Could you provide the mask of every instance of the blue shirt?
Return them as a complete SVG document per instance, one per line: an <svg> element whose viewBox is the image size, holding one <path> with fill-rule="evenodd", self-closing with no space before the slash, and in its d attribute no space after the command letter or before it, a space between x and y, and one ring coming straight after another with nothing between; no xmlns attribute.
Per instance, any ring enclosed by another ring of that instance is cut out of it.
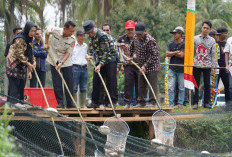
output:
<svg viewBox="0 0 232 157"><path fill-rule="evenodd" d="M33 43L33 50L32 48L33 53L36 58L36 69L41 71L45 71L46 73L46 69L45 60L47 57L48 52L42 48L44 46L42 41L41 40L39 45L35 40Z"/></svg>

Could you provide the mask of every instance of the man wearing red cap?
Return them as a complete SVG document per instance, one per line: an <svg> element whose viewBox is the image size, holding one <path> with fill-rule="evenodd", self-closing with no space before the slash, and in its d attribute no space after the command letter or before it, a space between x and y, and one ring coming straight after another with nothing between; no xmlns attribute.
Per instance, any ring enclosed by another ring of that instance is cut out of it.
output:
<svg viewBox="0 0 232 157"><path fill-rule="evenodd" d="M138 91L138 70L135 66L130 63L126 63L126 65L121 67L121 70L125 72L125 77L124 96L124 100L125 108L129 108L132 101L133 95L133 90L135 86L135 91L136 99L137 101ZM130 20L126 22L125 27L125 32L126 34L120 37L119 38L117 41L119 46L123 49L125 56L126 54L129 58L129 48L134 36L135 30L135 22L131 20Z"/></svg>

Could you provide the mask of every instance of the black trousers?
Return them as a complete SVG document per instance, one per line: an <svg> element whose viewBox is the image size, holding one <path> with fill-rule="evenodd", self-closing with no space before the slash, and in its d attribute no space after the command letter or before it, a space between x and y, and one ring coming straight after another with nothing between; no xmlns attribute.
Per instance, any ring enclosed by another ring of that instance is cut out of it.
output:
<svg viewBox="0 0 232 157"><path fill-rule="evenodd" d="M138 76L139 70L133 65L126 65L124 68L125 75L125 79L124 94L124 102L125 104L129 104L130 105L132 101L134 88L135 85L135 87L136 101L138 97Z"/></svg>
<svg viewBox="0 0 232 157"><path fill-rule="evenodd" d="M62 80L59 74L55 68L54 66L50 65L51 69L52 78L53 84L55 95L58 105L63 106L64 102L63 97L63 93ZM73 95L73 77L72 66L67 67L61 68L61 72L63 75L63 77L72 95ZM65 95L67 103L67 107L72 106L73 106L73 103L71 98L68 92L64 86L65 90Z"/></svg>
<svg viewBox="0 0 232 157"><path fill-rule="evenodd" d="M230 99L229 84L229 74L231 73L227 73L225 69L220 69L219 74L218 80L216 81L219 81L220 77L222 81L224 86L225 96L225 100L226 102L230 101L231 97Z"/></svg>
<svg viewBox="0 0 232 157"><path fill-rule="evenodd" d="M151 90L148 85L147 82L141 72L140 74L139 72L138 77L138 103L143 104L141 105L146 105L146 101L148 90L149 92L149 103L154 105L158 103L156 101L154 97L154 96L151 91ZM157 83L158 79L158 72L156 71L148 74L145 74L153 89L156 97L157 99L157 101L159 101L158 98L159 98L158 93L158 87Z"/></svg>
<svg viewBox="0 0 232 157"><path fill-rule="evenodd" d="M204 83L204 104L209 104L210 102L210 93L211 95L210 90L211 90L210 81L210 77L211 69L209 68L193 68L193 75L197 84L197 85L199 88L200 82L201 73L203 73ZM193 96L193 102L195 104L193 105L198 104L199 98L199 91L197 87L196 89L195 87L195 92Z"/></svg>
<svg viewBox="0 0 232 157"><path fill-rule="evenodd" d="M7 98L7 102L8 101L14 104L15 103L19 102L18 101L17 99L18 99L22 101L24 101L24 94L25 82L26 82L25 80L12 77L8 77L9 83L9 91L8 93L9 97Z"/></svg>
<svg viewBox="0 0 232 157"><path fill-rule="evenodd" d="M111 97L113 103L116 104L117 102L117 81L116 74L117 62L111 62L101 67L100 73L105 80L106 86L108 90ZM93 85L92 98L92 102L99 105L100 104L99 100L101 100L100 97L100 93L103 93L104 87L102 86L102 82L99 76L98 77L98 73L94 72L93 75ZM110 101L108 100L107 100L108 102Z"/></svg>
<svg viewBox="0 0 232 157"><path fill-rule="evenodd" d="M45 87L46 76L46 72L45 71L37 70L36 71L37 73L41 82L42 86ZM32 79L30 81L30 88L37 88L37 85L38 81L36 77L35 72L33 72L32 75ZM41 87L39 85L38 83L38 87Z"/></svg>

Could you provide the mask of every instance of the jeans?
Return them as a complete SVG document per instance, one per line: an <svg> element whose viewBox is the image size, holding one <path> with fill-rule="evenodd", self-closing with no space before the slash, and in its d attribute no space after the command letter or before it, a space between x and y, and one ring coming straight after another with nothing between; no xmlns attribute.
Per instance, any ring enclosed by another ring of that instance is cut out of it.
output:
<svg viewBox="0 0 232 157"><path fill-rule="evenodd" d="M177 101L178 106L179 106L183 105L185 96L184 79L184 73L179 73L172 71L174 70L169 69L168 74L168 90L169 102L169 106L174 106L175 104L174 105L175 96L175 92L177 81L178 83L178 103Z"/></svg>
<svg viewBox="0 0 232 157"><path fill-rule="evenodd" d="M46 73L45 71L37 70L36 71L43 87L45 87ZM32 79L30 81L30 88L37 88L37 82L38 82L36 76L34 72L32 72ZM38 85L38 87L40 87L39 84Z"/></svg>
<svg viewBox="0 0 232 157"><path fill-rule="evenodd" d="M78 85L79 85L80 93L85 93L87 92L87 88L88 74L87 66L82 67L84 66L73 65L73 81L74 81L73 83L74 93L77 93L78 89Z"/></svg>

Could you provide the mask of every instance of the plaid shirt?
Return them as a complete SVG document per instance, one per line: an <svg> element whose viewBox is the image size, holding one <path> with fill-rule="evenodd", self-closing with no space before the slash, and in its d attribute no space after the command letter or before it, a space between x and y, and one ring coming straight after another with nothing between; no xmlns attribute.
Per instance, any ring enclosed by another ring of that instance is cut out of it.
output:
<svg viewBox="0 0 232 157"><path fill-rule="evenodd" d="M160 69L160 54L158 50L157 44L155 39L147 33L146 33L144 37L145 38L139 39L135 35L134 39L131 44L130 49L130 57L133 57L134 62L138 62L140 67L144 66L146 69L145 73L150 73L161 70Z"/></svg>

